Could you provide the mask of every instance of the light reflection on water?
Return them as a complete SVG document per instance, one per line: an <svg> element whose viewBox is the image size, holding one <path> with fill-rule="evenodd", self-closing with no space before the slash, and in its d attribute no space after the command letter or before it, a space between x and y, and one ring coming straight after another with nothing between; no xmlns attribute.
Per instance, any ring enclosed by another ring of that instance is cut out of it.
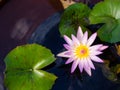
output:
<svg viewBox="0 0 120 90"><path fill-rule="evenodd" d="M11 38L19 40L23 39L29 30L32 24L32 22L24 18L23 18L19 20L18 20L14 26L14 27L11 33Z"/></svg>

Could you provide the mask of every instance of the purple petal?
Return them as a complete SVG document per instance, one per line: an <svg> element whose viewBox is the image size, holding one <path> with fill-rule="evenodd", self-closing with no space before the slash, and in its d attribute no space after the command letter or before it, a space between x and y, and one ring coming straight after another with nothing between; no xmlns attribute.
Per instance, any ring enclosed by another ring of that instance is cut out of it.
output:
<svg viewBox="0 0 120 90"><path fill-rule="evenodd" d="M77 37L80 42L83 36L83 33L81 27L79 26L78 28Z"/></svg>
<svg viewBox="0 0 120 90"><path fill-rule="evenodd" d="M72 56L70 55L65 54L69 51L65 51L63 52L62 52L58 54L57 55L57 56L62 57L70 58Z"/></svg>
<svg viewBox="0 0 120 90"><path fill-rule="evenodd" d="M63 44L63 45L68 51L70 48L71 47L67 44Z"/></svg>
<svg viewBox="0 0 120 90"><path fill-rule="evenodd" d="M90 58L88 58L87 61L89 65L92 69L96 69L95 68L92 61L91 62Z"/></svg>
<svg viewBox="0 0 120 90"><path fill-rule="evenodd" d="M97 33L93 33L95 34L92 34L88 40L87 45L90 46L94 41L96 39Z"/></svg>
<svg viewBox="0 0 120 90"><path fill-rule="evenodd" d="M74 59L73 58L69 58L65 63L66 64L68 64L74 61Z"/></svg>
<svg viewBox="0 0 120 90"><path fill-rule="evenodd" d="M72 52L70 51L65 51L65 53L63 54L68 55L72 55Z"/></svg>
<svg viewBox="0 0 120 90"><path fill-rule="evenodd" d="M88 68L89 66L88 61L87 63L87 59L84 59L84 68Z"/></svg>
<svg viewBox="0 0 120 90"><path fill-rule="evenodd" d="M81 73L83 70L84 64L84 60L79 60L79 67Z"/></svg>
<svg viewBox="0 0 120 90"><path fill-rule="evenodd" d="M91 51L90 54L90 56L93 56L102 54L104 52L96 51Z"/></svg>
<svg viewBox="0 0 120 90"><path fill-rule="evenodd" d="M90 56L91 60L97 62L103 63L103 60L96 56Z"/></svg>
<svg viewBox="0 0 120 90"><path fill-rule="evenodd" d="M90 50L95 51L99 49L102 45L103 44L97 44L99 45L94 45L90 47Z"/></svg>
<svg viewBox="0 0 120 90"><path fill-rule="evenodd" d="M102 46L98 49L101 51L108 48L108 46Z"/></svg>
<svg viewBox="0 0 120 90"><path fill-rule="evenodd" d="M86 31L83 36L82 39L82 44L86 44L87 42L88 36L88 32Z"/></svg>
<svg viewBox="0 0 120 90"><path fill-rule="evenodd" d="M93 75L91 73L91 69L92 68L88 67L86 68L85 69L85 70L88 74L89 76Z"/></svg>
<svg viewBox="0 0 120 90"><path fill-rule="evenodd" d="M78 60L74 60L74 61L71 68L71 73L73 73L77 67L78 64Z"/></svg>
<svg viewBox="0 0 120 90"><path fill-rule="evenodd" d="M75 45L79 45L79 41L72 33L71 37L72 35L72 41L73 41Z"/></svg>
<svg viewBox="0 0 120 90"><path fill-rule="evenodd" d="M84 70L89 74L87 75L91 76L91 69L87 60L88 59L85 59L84 68Z"/></svg>
<svg viewBox="0 0 120 90"><path fill-rule="evenodd" d="M64 38L66 42L70 45L72 45L72 41L68 36L64 35Z"/></svg>

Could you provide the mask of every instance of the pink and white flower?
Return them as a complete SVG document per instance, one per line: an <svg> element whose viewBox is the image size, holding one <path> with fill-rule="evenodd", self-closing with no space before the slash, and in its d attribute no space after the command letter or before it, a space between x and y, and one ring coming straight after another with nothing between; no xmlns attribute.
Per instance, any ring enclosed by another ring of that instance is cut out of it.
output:
<svg viewBox="0 0 120 90"><path fill-rule="evenodd" d="M96 62L103 63L103 60L98 57L97 55L103 54L102 53L101 51L109 47L107 46L105 46L101 44L99 44L91 46L94 41L95 41L97 34L97 33L92 34L88 39L88 34L87 30L84 34L82 31L80 26L78 29L77 35L76 36L72 35L71 36L71 40L68 36L64 35L64 38L67 44L64 44L64 46L66 49L66 51L60 53L56 56L63 57L65 57L69 59L66 62L66 64L68 64L72 62L73 62L71 69L71 73L73 73L77 67L78 66L80 70L80 72L83 72L83 69L87 72L90 77L91 75L91 69L95 69L95 68L92 61Z"/></svg>

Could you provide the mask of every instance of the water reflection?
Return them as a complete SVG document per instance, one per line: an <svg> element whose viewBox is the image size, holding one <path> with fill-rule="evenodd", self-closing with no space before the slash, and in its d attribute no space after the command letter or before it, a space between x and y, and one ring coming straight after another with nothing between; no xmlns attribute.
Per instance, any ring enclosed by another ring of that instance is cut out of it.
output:
<svg viewBox="0 0 120 90"><path fill-rule="evenodd" d="M3 83L3 79L1 73L0 75L0 90L4 90Z"/></svg>
<svg viewBox="0 0 120 90"><path fill-rule="evenodd" d="M23 18L19 20L18 20L14 26L14 27L11 33L11 38L19 40L23 39L29 30L31 26L32 22L32 21L25 19L27 18Z"/></svg>

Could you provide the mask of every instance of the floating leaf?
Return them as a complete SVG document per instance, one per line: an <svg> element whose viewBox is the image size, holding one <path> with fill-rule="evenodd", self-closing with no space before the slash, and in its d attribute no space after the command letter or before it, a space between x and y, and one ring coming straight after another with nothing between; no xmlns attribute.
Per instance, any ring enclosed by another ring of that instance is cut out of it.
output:
<svg viewBox="0 0 120 90"><path fill-rule="evenodd" d="M87 30L86 26L89 24L88 17L91 10L88 6L82 3L77 3L75 4L74 4L68 7L64 12L61 18L60 25L59 23L59 28L61 35L66 35L70 37L72 33L73 34L77 34L76 33L78 29L78 25L79 27L80 25L85 32Z"/></svg>
<svg viewBox="0 0 120 90"><path fill-rule="evenodd" d="M98 35L102 41L105 41L110 43L114 43L120 41L119 37L120 39L120 4L119 6L120 0L113 0L115 1L111 0L106 0L102 2L100 2L97 4L95 6L91 12L90 17L89 15L90 23L93 24L97 24L104 23L104 24L98 31Z"/></svg>
<svg viewBox="0 0 120 90"><path fill-rule="evenodd" d="M5 78L5 84L9 90L49 90L51 89L53 84L57 77L54 75L49 73L42 70L41 69L54 62L55 60L54 56L49 49L46 48L42 46L35 44L29 44L27 45L19 46L12 50L5 58L6 67Z"/></svg>

